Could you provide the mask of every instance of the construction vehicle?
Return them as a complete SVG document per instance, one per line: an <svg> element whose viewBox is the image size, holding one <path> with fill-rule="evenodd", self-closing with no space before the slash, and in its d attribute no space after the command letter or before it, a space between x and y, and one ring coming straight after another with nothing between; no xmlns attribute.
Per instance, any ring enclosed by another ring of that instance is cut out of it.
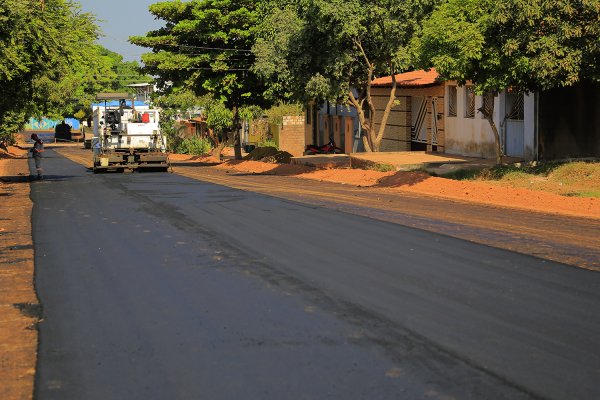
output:
<svg viewBox="0 0 600 400"><path fill-rule="evenodd" d="M91 145L93 152L93 173L104 171L133 171L139 169L147 169L168 171L169 167L166 138L161 132L159 123L160 111L145 104L139 106L127 93L102 93L97 96L97 101L104 102L93 105L93 125L94 135Z"/></svg>

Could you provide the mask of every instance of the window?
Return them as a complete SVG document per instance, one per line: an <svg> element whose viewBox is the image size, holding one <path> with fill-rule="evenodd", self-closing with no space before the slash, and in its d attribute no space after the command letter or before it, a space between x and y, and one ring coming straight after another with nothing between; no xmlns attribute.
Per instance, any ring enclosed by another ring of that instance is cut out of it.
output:
<svg viewBox="0 0 600 400"><path fill-rule="evenodd" d="M494 94L491 92L487 92L483 95L482 104L482 108L484 112L484 117L487 115L492 115L494 110Z"/></svg>
<svg viewBox="0 0 600 400"><path fill-rule="evenodd" d="M466 86L465 89L465 118L474 118L475 116L475 96L474 87L472 86Z"/></svg>
<svg viewBox="0 0 600 400"><path fill-rule="evenodd" d="M312 105L308 104L306 107L306 124L310 125L312 124L311 120L312 110Z"/></svg>
<svg viewBox="0 0 600 400"><path fill-rule="evenodd" d="M457 87L455 86L448 86L448 116L451 117L456 117L457 115Z"/></svg>
<svg viewBox="0 0 600 400"><path fill-rule="evenodd" d="M523 93L508 92L506 98L507 118L513 120L524 120L524 97Z"/></svg>

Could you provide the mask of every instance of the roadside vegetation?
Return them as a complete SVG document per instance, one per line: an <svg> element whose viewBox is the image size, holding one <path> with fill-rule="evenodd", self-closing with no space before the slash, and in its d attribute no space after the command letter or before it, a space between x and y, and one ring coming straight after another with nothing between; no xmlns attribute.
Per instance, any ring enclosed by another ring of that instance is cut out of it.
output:
<svg viewBox="0 0 600 400"><path fill-rule="evenodd" d="M142 69L96 44L100 33L94 16L83 12L74 0L0 0L0 83L4 95L0 101L0 137L9 138L31 116L55 117L73 115L83 119L96 92L122 90L127 76L135 80L152 76L159 90L152 101L164 110L164 128L178 147L178 132L174 122L189 110L201 110L211 132L208 136L214 154L219 155L225 146L233 144L237 160L241 158L241 131L244 121L281 115L283 110L301 115L307 107L318 107L326 102L354 107L362 128L360 140L367 151L379 151L390 110L397 102L394 74L422 68L436 68L442 79L456 80L459 84L472 83L476 92L487 99L478 111L490 124L495 136L498 164L502 159L500 136L492 118L493 94L506 89L518 92L530 92L600 80L600 49L598 45L600 9L597 0L567 0L560 2L509 0L501 2L490 0L221 0L158 1L149 7L153 17L165 23L162 28L129 38L132 43L148 49L142 57ZM377 104L371 93L372 79L392 75L392 88Z"/></svg>
<svg viewBox="0 0 600 400"><path fill-rule="evenodd" d="M71 116L81 119L86 118L91 111L90 106L98 92L124 89L125 85L151 79L139 73L137 62L123 62L123 57L96 44L100 33L95 17L91 14L82 12L78 4L68 0L41 1L37 0L0 0L0 85L2 92L0 99L0 140L13 142L14 136L30 117L46 117L58 119Z"/></svg>
<svg viewBox="0 0 600 400"><path fill-rule="evenodd" d="M476 170L461 170L447 174L442 177L457 180L480 181L493 183L504 186L550 192L566 196L587 197L600 198L600 162L573 161L575 162L542 162L524 166L511 165L498 166L491 168Z"/></svg>

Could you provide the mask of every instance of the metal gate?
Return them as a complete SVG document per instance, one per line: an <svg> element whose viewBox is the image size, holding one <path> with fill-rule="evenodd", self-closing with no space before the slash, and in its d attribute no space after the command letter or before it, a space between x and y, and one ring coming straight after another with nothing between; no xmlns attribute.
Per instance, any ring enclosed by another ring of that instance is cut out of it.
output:
<svg viewBox="0 0 600 400"><path fill-rule="evenodd" d="M416 142L423 143L427 143L427 128L425 122L427 114L427 99L424 97L412 96L411 131L411 141Z"/></svg>
<svg viewBox="0 0 600 400"><path fill-rule="evenodd" d="M505 111L506 109L505 126L505 153L507 156L520 157L524 157L524 97L523 93L507 93L506 98Z"/></svg>

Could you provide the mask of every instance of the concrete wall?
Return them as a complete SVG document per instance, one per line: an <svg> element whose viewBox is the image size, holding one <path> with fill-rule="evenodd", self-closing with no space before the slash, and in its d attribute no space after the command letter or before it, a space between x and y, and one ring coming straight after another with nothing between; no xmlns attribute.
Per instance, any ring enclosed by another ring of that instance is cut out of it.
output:
<svg viewBox="0 0 600 400"><path fill-rule="evenodd" d="M474 118L465 118L466 105L465 102L466 91L464 86L458 86L453 82L448 82L445 86L446 99L448 97L449 86L457 86L457 102L456 116L449 116L448 104L444 106L445 124L445 138L446 152L450 154L489 158L495 156L495 145L493 133L487 120L483 119L481 113L476 111ZM498 119L500 104L495 97L493 117L496 122L498 129L500 129ZM476 96L475 101L475 111L482 106L482 96Z"/></svg>
<svg viewBox="0 0 600 400"><path fill-rule="evenodd" d="M493 132L488 122L478 110L482 105L482 96L475 96L475 114L473 118L465 118L466 102L466 88L456 85L456 82L448 81L445 85L446 99L448 95L449 86L457 86L457 107L456 117L449 116L447 103L444 108L445 120L445 136L446 152L450 154L489 158L495 157L495 144ZM532 160L536 158L535 131L535 94L525 94L524 99L523 142L523 149L516 154L508 154L528 160ZM505 120L508 111L506 105L506 91L494 97L494 104L493 119L500 134L502 143L506 140L508 125Z"/></svg>
<svg viewBox="0 0 600 400"><path fill-rule="evenodd" d="M279 149L282 151L286 151L295 156L302 156L306 144L305 139L305 116L285 116L283 119L283 123L279 135Z"/></svg>

